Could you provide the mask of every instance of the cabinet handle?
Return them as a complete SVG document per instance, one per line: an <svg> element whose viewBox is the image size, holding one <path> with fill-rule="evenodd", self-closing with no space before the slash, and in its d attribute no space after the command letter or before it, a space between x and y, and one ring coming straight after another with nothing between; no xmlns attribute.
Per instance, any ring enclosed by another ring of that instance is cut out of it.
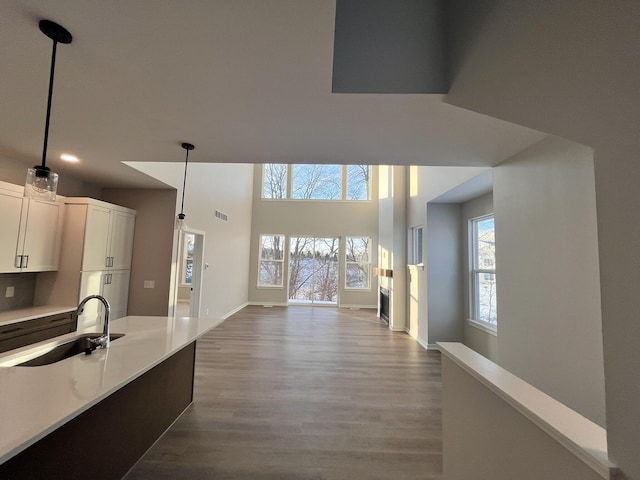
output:
<svg viewBox="0 0 640 480"><path fill-rule="evenodd" d="M15 268L22 268L22 260L23 256L21 255L16 255L15 263L14 264Z"/></svg>
<svg viewBox="0 0 640 480"><path fill-rule="evenodd" d="M111 265L109 266L113 267L114 265L114 258L112 255L111 260Z"/></svg>
<svg viewBox="0 0 640 480"><path fill-rule="evenodd" d="M24 255L24 265L22 265L22 268L28 268L28 265L29 255Z"/></svg>
<svg viewBox="0 0 640 480"><path fill-rule="evenodd" d="M109 267L110 256L109 258L107 255L105 263L105 267Z"/></svg>

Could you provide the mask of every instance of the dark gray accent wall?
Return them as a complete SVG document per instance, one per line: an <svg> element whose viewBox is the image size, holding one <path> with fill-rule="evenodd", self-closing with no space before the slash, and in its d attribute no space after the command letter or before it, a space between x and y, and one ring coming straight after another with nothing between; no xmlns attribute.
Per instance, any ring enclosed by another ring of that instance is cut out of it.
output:
<svg viewBox="0 0 640 480"><path fill-rule="evenodd" d="M455 204L427 204L427 234L426 238L427 252L428 333L428 344L434 344L441 341L462 341L463 335L462 281L461 256L462 248L461 205Z"/></svg>
<svg viewBox="0 0 640 480"><path fill-rule="evenodd" d="M337 0L336 7L332 93L407 93L442 94L447 92L444 32L444 9L443 0Z"/></svg>

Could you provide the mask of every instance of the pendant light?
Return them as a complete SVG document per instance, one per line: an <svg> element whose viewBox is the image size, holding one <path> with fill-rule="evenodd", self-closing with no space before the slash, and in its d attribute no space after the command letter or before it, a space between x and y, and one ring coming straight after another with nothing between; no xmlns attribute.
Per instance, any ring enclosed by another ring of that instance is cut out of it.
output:
<svg viewBox="0 0 640 480"><path fill-rule="evenodd" d="M184 173L182 195L181 209L179 214L177 216L176 223L176 227L178 230L182 230L186 229L186 216L184 213L184 202L186 186L187 170L188 163L189 151L194 150L194 145L189 143L181 143L182 148L186 150L185 166Z"/></svg>
<svg viewBox="0 0 640 480"><path fill-rule="evenodd" d="M51 39L53 43L47 106L44 137L42 160L42 164L28 169L24 192L24 196L51 201L55 201L58 179L58 174L54 173L46 165L47 148L53 88L57 43L69 44L72 40L72 35L63 27L49 20L40 20L39 25L41 32Z"/></svg>

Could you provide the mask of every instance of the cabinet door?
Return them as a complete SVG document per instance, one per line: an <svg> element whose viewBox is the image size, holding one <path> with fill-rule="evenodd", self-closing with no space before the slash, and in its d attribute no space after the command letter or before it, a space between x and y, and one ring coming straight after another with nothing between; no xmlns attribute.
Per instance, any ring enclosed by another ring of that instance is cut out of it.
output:
<svg viewBox="0 0 640 480"><path fill-rule="evenodd" d="M128 213L113 210L111 218L111 232L110 255L113 259L111 263L111 268L121 270L130 269L132 256L132 252L135 223L135 215Z"/></svg>
<svg viewBox="0 0 640 480"><path fill-rule="evenodd" d="M0 230L0 273L6 273L20 271L16 266L16 260L18 239L20 228L22 204L23 198L10 193L0 192L0 213L2 220L2 227Z"/></svg>
<svg viewBox="0 0 640 480"><path fill-rule="evenodd" d="M27 216L24 233L23 256L23 266L22 271L50 271L58 269L58 265L63 215L63 204L42 201L35 199L25 200L24 205L28 205Z"/></svg>
<svg viewBox="0 0 640 480"><path fill-rule="evenodd" d="M110 226L111 210L101 207L90 205L87 212L87 218L85 230L85 242L83 256L82 271L92 271L103 270L107 268L108 246L110 235Z"/></svg>
<svg viewBox="0 0 640 480"><path fill-rule="evenodd" d="M79 302L83 299L90 295L103 295L104 287L104 283L108 277L106 277L107 273L102 271L94 272L83 272L81 278L81 285L80 289ZM97 300L90 300L85 306L84 311L78 317L78 331L87 328L94 328L92 329L102 328L103 310L102 303Z"/></svg>
<svg viewBox="0 0 640 480"><path fill-rule="evenodd" d="M110 320L114 320L126 316L127 312L129 286L130 274L130 270L111 270L108 274L109 276L103 290L104 296L110 304Z"/></svg>

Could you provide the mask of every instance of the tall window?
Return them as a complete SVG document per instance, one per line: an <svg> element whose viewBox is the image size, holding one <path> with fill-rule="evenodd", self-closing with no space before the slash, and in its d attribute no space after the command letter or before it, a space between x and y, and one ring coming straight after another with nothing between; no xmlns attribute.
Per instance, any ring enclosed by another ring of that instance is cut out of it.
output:
<svg viewBox="0 0 640 480"><path fill-rule="evenodd" d="M371 242L369 237L346 237L345 268L345 289L370 289L370 279L371 263L370 248Z"/></svg>
<svg viewBox="0 0 640 480"><path fill-rule="evenodd" d="M258 280L258 286L265 287L283 287L284 258L284 253L285 239L284 235L260 235L260 262Z"/></svg>
<svg viewBox="0 0 640 480"><path fill-rule="evenodd" d="M323 238L299 237L291 237L289 252L289 303L336 304L338 300L338 284L339 239L335 237Z"/></svg>
<svg viewBox="0 0 640 480"><path fill-rule="evenodd" d="M279 164L263 164L263 184L262 199L323 200L368 200L370 196L370 165L336 165L314 164L295 164L291 165Z"/></svg>
<svg viewBox="0 0 640 480"><path fill-rule="evenodd" d="M183 284L188 285L192 284L193 268L193 261L195 246L195 234L189 233L184 233L184 247L182 267L183 272L182 277Z"/></svg>
<svg viewBox="0 0 640 480"><path fill-rule="evenodd" d="M410 265L419 265L423 264L423 230L422 226L416 226L410 228L408 237L409 243L408 253Z"/></svg>
<svg viewBox="0 0 640 480"><path fill-rule="evenodd" d="M470 287L471 297L471 318L493 329L497 327L496 281L495 258L495 238L494 215L487 215L470 220L471 243L470 256L471 283Z"/></svg>

